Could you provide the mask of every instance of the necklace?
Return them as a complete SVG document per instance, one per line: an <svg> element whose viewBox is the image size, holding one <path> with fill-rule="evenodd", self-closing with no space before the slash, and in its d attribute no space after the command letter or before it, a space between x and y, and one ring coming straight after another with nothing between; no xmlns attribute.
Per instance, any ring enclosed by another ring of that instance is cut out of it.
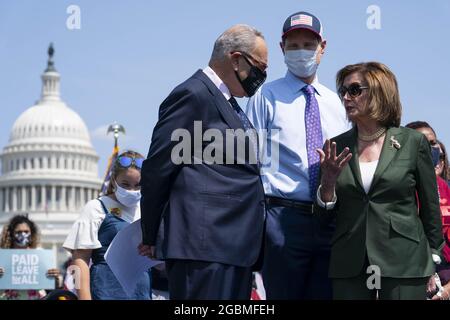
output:
<svg viewBox="0 0 450 320"><path fill-rule="evenodd" d="M366 142L374 141L375 140L382 136L386 131L387 129L384 127L381 128L373 134L371 135L364 135L359 133L358 136L359 139Z"/></svg>

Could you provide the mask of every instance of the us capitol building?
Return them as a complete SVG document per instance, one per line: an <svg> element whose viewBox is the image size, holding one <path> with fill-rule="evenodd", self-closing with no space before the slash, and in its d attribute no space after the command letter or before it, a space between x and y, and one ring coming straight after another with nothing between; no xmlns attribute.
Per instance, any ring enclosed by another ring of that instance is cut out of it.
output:
<svg viewBox="0 0 450 320"><path fill-rule="evenodd" d="M84 122L78 114L66 105L60 96L60 75L54 67L53 57L54 51L51 45L48 51L49 56L46 70L42 75L42 88L41 97L37 104L24 111L15 122L10 132L9 141L0 154L1 171L0 178L0 230L15 214L28 214L29 218L38 224L41 234L41 243L44 248L53 248L57 254L59 264L66 259L67 255L61 246L73 223L79 215L81 209L87 201L98 196L102 181L98 176L98 156L91 143L89 132Z"/></svg>

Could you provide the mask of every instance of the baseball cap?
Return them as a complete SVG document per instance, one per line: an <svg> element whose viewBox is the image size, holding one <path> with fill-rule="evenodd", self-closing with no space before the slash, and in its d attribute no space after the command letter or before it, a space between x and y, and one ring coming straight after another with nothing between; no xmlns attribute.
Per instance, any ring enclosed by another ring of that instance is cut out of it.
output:
<svg viewBox="0 0 450 320"><path fill-rule="evenodd" d="M287 34L287 33L293 30L300 29L307 29L315 33L322 41L322 33L323 35L322 25L319 19L315 16L309 13L304 11L300 11L289 16L285 21L283 26L282 37L283 39Z"/></svg>

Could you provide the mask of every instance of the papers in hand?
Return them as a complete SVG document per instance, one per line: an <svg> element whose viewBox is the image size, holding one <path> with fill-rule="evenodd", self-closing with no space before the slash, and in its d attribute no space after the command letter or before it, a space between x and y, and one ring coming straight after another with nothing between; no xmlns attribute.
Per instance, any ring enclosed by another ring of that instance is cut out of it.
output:
<svg viewBox="0 0 450 320"><path fill-rule="evenodd" d="M147 257L139 255L138 250L138 246L142 241L141 221L138 220L119 231L111 243L105 255L105 259L110 268L128 296L132 296L135 290L138 281L142 274L154 266L162 263L162 261L156 260L152 260Z"/></svg>

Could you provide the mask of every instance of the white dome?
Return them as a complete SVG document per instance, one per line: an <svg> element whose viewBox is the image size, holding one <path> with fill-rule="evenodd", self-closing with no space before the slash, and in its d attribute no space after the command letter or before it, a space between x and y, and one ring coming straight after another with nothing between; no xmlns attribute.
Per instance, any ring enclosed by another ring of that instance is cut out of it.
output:
<svg viewBox="0 0 450 320"><path fill-rule="evenodd" d="M49 64L47 69L42 76L42 89L41 98L38 103L21 114L14 124L10 135L9 146L13 146L27 144L40 143L77 146L92 149L88 130L84 122L79 115L67 106L60 98L60 74L54 69L53 62L49 59Z"/></svg>
<svg viewBox="0 0 450 320"><path fill-rule="evenodd" d="M17 179L27 181L32 178L36 181L44 177L46 182L50 178L54 180L71 179L70 181L82 181L95 184L99 184L97 169L98 156L91 143L88 129L81 117L74 111L66 105L60 97L60 76L54 67L52 57L54 48L50 46L47 68L42 75L42 90L40 100L33 106L24 111L16 120L10 133L9 142L0 154L2 165L2 174L0 178L0 185Z"/></svg>
<svg viewBox="0 0 450 320"><path fill-rule="evenodd" d="M81 208L90 200L96 198L102 185L102 181L98 176L98 156L91 143L88 129L79 115L65 104L60 97L60 76L54 67L52 58L54 51L52 45L48 49L49 58L46 69L42 75L42 90L39 102L24 111L16 120L10 133L9 142L0 153L0 227L16 214L29 214L30 219L36 222L41 229L42 245L47 248L51 246L55 249L63 243L74 221L78 218ZM65 260L65 253L61 257Z"/></svg>
<svg viewBox="0 0 450 320"><path fill-rule="evenodd" d="M18 144L31 143L38 140L41 143L45 142L61 144L75 144L90 147L91 144L88 130L84 122L78 114L68 107L61 101L42 101L23 112L15 122L11 130L9 142L10 146Z"/></svg>

